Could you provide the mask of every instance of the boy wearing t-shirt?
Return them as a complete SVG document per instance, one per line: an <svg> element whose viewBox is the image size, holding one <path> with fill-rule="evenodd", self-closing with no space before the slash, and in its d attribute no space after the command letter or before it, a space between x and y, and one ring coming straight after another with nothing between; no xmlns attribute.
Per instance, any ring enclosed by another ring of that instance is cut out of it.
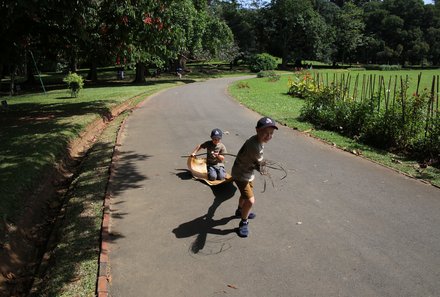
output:
<svg viewBox="0 0 440 297"><path fill-rule="evenodd" d="M250 212L255 200L253 189L254 170L259 170L261 161L263 160L263 154L264 144L271 140L274 132L277 128L275 121L268 117L263 117L257 122L256 129L256 134L248 139L243 145L239 151L233 165L231 174L241 194L236 212L236 216L240 216L241 220L239 224L238 235L241 237L247 237L249 232L248 225L248 219L254 218L255 214Z"/></svg>
<svg viewBox="0 0 440 297"><path fill-rule="evenodd" d="M197 152L201 149L207 149L207 166L208 178L210 181L219 180L224 180L226 175L223 160L224 162L224 155L227 151L225 145L221 142L222 136L222 131L216 128L212 130L211 135L211 139L197 146L192 153L191 156L194 157Z"/></svg>

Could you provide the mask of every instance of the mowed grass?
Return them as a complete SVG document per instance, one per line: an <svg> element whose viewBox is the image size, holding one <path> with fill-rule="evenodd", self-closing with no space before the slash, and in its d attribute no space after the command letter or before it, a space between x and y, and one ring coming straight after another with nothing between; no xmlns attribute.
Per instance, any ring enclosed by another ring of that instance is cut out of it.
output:
<svg viewBox="0 0 440 297"><path fill-rule="evenodd" d="M287 74L283 73L279 81L271 82L266 78L254 78L234 83L229 89L230 93L240 102L251 109L263 115L270 116L281 123L293 128L310 133L311 135L350 152L361 155L373 161L389 167L414 177L425 180L437 186L440 186L440 170L436 168L429 166L425 169L421 169L416 162L405 157L388 152L376 149L330 131L316 129L312 124L300 120L300 113L301 109L304 104L304 100L292 97L287 94L288 90L288 79L295 77L295 73ZM351 76L360 73L382 75L386 77L389 75L395 76L396 75L405 77L408 75L410 83L409 92L415 91L417 84L417 77L420 71L351 71ZM440 75L440 70L423 70L422 77L421 86L430 86L433 75ZM348 70L337 70L333 71L325 70L319 70L320 73L329 73L329 77L335 72L339 73L343 72L348 73Z"/></svg>
<svg viewBox="0 0 440 297"><path fill-rule="evenodd" d="M68 143L79 136L90 123L101 117L108 117L112 108L124 102L132 107L144 100L150 95L162 89L182 84L213 77L210 73L198 73L192 72L179 80L173 74L163 74L160 78L148 79L147 85L137 85L127 84L127 80L133 79L133 73L127 71L124 82L106 82L101 85L84 89L77 98L71 98L67 90L50 91L46 94L31 94L13 97L2 97L8 101L9 109L5 111L0 110L0 136L2 140L0 144L0 216L12 224L20 214L28 198L22 193L32 193L38 188L39 182L46 172L65 154ZM100 228L102 217L102 205L109 176L109 169L115 140L120 123L129 114L125 113L119 117L114 119L89 151L78 169L67 193L62 199L65 203L63 219L59 220L54 228L57 240L49 248L52 255L50 262L42 265L37 273L31 296L95 296L100 240ZM219 71L214 77L244 75L249 73L243 71ZM99 73L110 80L115 80L113 70ZM45 79L59 85L59 78L54 75L47 75ZM2 239L4 230L0 227L0 234Z"/></svg>
<svg viewBox="0 0 440 297"><path fill-rule="evenodd" d="M11 97L6 98L9 106L9 110L0 112L0 175L0 189L1 193L0 206L0 216L13 221L15 216L20 213L25 204L25 198L23 193L32 193L38 188L43 173L53 166L65 153L69 142L80 135L83 130L96 119L109 117L112 108L128 100L139 102L149 95L162 89L176 84L172 82L158 83L148 85L131 85L84 88L77 98L71 98L67 90L59 90L51 91L46 94L35 94Z"/></svg>
<svg viewBox="0 0 440 297"><path fill-rule="evenodd" d="M95 296L98 265L102 211L102 205L109 177L109 169L118 130L122 121L127 117L129 113L123 113L111 122L94 144L79 168L79 173L73 181L66 198L69 204L65 208L64 216L56 229L58 239L55 245L51 247L52 255L51 265L46 269L39 269L32 296L44 297L59 296L67 297L84 296Z"/></svg>
<svg viewBox="0 0 440 297"><path fill-rule="evenodd" d="M400 89L401 79L405 82L407 79L409 88L408 91L408 95L415 93L417 89L418 80L420 75L419 93L425 90L431 91L433 77L440 75L440 69L430 70L407 70L389 71L369 70L360 71L343 69L335 70L316 70L308 71L316 81L319 79L320 84L326 85L336 81L339 86L343 77L346 83L348 80L349 94L353 95L356 84L356 79L358 80L357 89L358 98L359 97L364 83L365 88L371 84L370 77L374 84L374 92L381 90L381 96L384 96L384 91L389 90L392 96L396 88L396 91ZM379 86L380 80L379 82L380 77L383 77L385 85ZM397 81L397 85L395 85L396 79Z"/></svg>

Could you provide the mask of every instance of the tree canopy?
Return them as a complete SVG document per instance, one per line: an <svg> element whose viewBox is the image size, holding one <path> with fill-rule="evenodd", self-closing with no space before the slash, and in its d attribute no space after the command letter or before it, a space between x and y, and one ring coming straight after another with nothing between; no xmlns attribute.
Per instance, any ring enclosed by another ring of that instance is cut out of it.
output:
<svg viewBox="0 0 440 297"><path fill-rule="evenodd" d="M424 4L422 0L377 0L369 1L290 0L254 1L236 0L141 0L137 1L123 0L43 0L39 1L23 0L12 1L0 0L0 15L2 22L0 29L0 77L9 72L13 77L19 67L24 70L31 69L30 53L34 54L40 66L46 69L53 69L57 66L66 66L74 72L79 64L91 67L90 79L96 79L96 67L115 64L136 65L138 81L143 81L146 66L171 68L179 65L184 67L187 59L222 59L231 62L240 52L243 56L265 52L281 58L283 66L301 59L311 59L329 62L391 63L425 65L438 65L440 61L440 3L436 1L432 4Z"/></svg>

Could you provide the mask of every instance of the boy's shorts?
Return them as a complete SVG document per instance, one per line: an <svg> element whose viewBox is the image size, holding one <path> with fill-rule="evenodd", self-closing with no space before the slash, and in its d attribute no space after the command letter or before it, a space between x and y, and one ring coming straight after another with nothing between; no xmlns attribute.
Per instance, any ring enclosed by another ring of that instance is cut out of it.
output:
<svg viewBox="0 0 440 297"><path fill-rule="evenodd" d="M248 199L254 197L253 189L253 185L252 181L241 181L235 180L235 182L241 194L241 197L239 198Z"/></svg>

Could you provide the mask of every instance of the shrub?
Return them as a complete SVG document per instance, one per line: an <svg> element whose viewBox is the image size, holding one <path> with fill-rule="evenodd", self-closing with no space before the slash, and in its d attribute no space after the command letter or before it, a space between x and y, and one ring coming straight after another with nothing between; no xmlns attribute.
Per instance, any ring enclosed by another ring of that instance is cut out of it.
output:
<svg viewBox="0 0 440 297"><path fill-rule="evenodd" d="M239 82L237 85L238 88L241 89L246 88L250 88L248 83L246 82Z"/></svg>
<svg viewBox="0 0 440 297"><path fill-rule="evenodd" d="M435 97L426 89L419 93L408 94L408 82L404 83L393 99L381 97L378 92L369 98L364 98L359 101L355 98L345 97L340 87L333 84L323 88L306 91L306 79L298 79L294 81L290 80L290 93L297 96L306 94L305 103L302 109L300 118L310 122L320 128L332 130L348 136L367 144L380 148L403 153L407 155L411 155L426 163L432 164L440 161L440 113L436 110Z"/></svg>
<svg viewBox="0 0 440 297"><path fill-rule="evenodd" d="M349 67L351 68L347 68L347 70L352 71L366 71L366 68L364 67Z"/></svg>
<svg viewBox="0 0 440 297"><path fill-rule="evenodd" d="M274 71L261 71L257 73L257 77L262 78L267 77L268 79L268 81L274 82L279 80L280 79L280 75L279 75Z"/></svg>
<svg viewBox="0 0 440 297"><path fill-rule="evenodd" d="M384 64L379 66L380 70L385 71L400 70L401 68L401 66L399 65L392 65Z"/></svg>
<svg viewBox="0 0 440 297"><path fill-rule="evenodd" d="M318 91L314 80L308 72L301 77L301 74L296 74L296 75L293 79L289 77L288 82L288 88L289 86L288 94L295 97L301 98L305 98L314 93Z"/></svg>
<svg viewBox="0 0 440 297"><path fill-rule="evenodd" d="M424 134L420 134L418 138L413 142L413 149L412 149L414 157L415 157L421 161L426 161L434 165L440 166L440 115L429 119L427 123L426 138Z"/></svg>
<svg viewBox="0 0 440 297"><path fill-rule="evenodd" d="M340 92L337 88L329 87L325 87L312 95L307 97L305 104L301 110L300 118L308 121L312 123L321 128L328 129L334 129L339 126L336 117L336 106L337 102Z"/></svg>
<svg viewBox="0 0 440 297"><path fill-rule="evenodd" d="M67 83L67 86L71 93L71 97L77 97L78 94L81 89L83 88L84 82L82 77L76 73L73 73L69 72L69 74L62 80Z"/></svg>
<svg viewBox="0 0 440 297"><path fill-rule="evenodd" d="M277 64L277 59L269 54L265 53L261 53L263 54L258 54L251 57L249 63L250 70L253 72L258 72L268 70L273 70L277 68L278 62Z"/></svg>

